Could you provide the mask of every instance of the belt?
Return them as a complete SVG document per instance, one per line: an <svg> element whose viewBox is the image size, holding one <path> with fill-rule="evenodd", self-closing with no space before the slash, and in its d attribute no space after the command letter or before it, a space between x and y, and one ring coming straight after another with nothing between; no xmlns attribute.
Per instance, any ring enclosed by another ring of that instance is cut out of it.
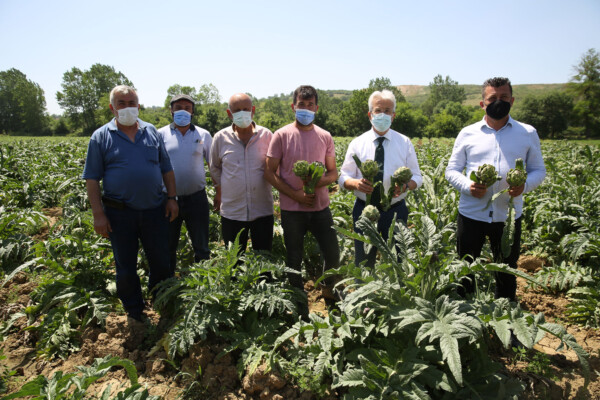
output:
<svg viewBox="0 0 600 400"><path fill-rule="evenodd" d="M202 189L194 193L187 195L179 195L177 196L178 200L189 198L203 192L205 192L205 188Z"/></svg>
<svg viewBox="0 0 600 400"><path fill-rule="evenodd" d="M127 207L125 203L121 201L102 196L102 202L104 206L121 210L126 209Z"/></svg>

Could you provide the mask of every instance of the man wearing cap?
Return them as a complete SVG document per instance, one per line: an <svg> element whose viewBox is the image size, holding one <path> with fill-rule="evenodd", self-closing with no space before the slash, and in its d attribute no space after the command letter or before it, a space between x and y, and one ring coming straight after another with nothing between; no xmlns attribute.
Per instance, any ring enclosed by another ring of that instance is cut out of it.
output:
<svg viewBox="0 0 600 400"><path fill-rule="evenodd" d="M273 205L272 186L263 178L267 152L272 135L270 130L254 123L252 119L255 109L249 96L243 93L237 93L230 98L227 113L233 123L215 134L211 150L210 175L216 187L216 194L214 204L216 210L220 210L222 226L222 234L225 244L234 242L239 232L241 251L245 251L249 234L250 233L253 249L271 251L273 238Z"/></svg>
<svg viewBox="0 0 600 400"><path fill-rule="evenodd" d="M172 276L169 260L168 246L169 222L178 216L178 206L175 200L175 180L169 156L155 127L137 118L139 109L138 97L133 87L118 85L110 93L110 109L116 118L95 131L90 140L83 174L94 219L94 230L99 234L110 239L115 261L117 294L129 316L137 320L142 320L144 305L139 277L137 273L137 259L140 240L147 259L149 268L148 283L150 292L157 283ZM100 188L99 180L103 180L103 193ZM166 188L166 195L163 191L163 183Z"/></svg>
<svg viewBox="0 0 600 400"><path fill-rule="evenodd" d="M195 109L194 99L190 95L180 94L173 97L170 102L170 109L174 122L158 130L162 137L173 167L177 189L177 202L179 206L179 216L170 223L170 231L169 247L170 255L170 266L174 273L176 265L176 254L180 237L182 223L185 222L194 252L195 262L210 258L210 251L208 246L209 224L209 207L205 188L206 184L204 161L210 162L209 156L212 139L209 132L193 124L191 120Z"/></svg>

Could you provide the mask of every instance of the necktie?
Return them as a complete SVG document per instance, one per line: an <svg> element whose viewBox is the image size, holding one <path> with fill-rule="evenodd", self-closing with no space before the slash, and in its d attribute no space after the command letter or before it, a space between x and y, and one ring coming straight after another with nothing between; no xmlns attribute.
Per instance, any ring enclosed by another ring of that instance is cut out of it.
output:
<svg viewBox="0 0 600 400"><path fill-rule="evenodd" d="M383 182L384 158L384 152L383 143L385 139L384 137L377 138L378 144L375 151L375 160L379 166L379 170L376 176L375 176L373 184L377 182ZM381 199L380 192L380 188L378 187L373 193L371 197L371 202L374 206L379 207Z"/></svg>

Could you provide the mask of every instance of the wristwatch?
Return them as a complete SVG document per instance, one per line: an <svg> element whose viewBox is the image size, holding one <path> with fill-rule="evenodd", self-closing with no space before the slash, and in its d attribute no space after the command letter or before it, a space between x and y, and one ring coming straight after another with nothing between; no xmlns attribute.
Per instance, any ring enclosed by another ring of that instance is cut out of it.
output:
<svg viewBox="0 0 600 400"><path fill-rule="evenodd" d="M177 201L178 200L177 196L167 196L168 201L169 200L173 200Z"/></svg>

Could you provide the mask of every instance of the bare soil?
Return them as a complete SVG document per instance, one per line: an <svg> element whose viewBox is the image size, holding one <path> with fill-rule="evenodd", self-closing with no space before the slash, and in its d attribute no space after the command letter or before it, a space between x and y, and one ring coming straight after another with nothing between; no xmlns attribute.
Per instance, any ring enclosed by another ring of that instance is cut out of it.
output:
<svg viewBox="0 0 600 400"><path fill-rule="evenodd" d="M148 312L149 322L144 324L116 314L109 315L104 328L95 327L84 329L80 351L65 359L48 360L37 357L34 346L35 338L23 329L26 325L25 316L16 322L16 329L0 343L0 348L7 358L3 360L4 366L17 372L9 383L9 393L17 391L26 382L41 374L50 377L58 371L69 372L77 371L77 366L90 365L94 359L110 355L132 360L139 374L139 381L150 393L168 400L178 398L187 387L187 399L252 400L315 399L315 394L302 391L285 378L261 365L251 373L247 370L238 374L236 354L222 354L223 344L214 339L194 346L187 357L181 361L178 371L171 365L156 331L160 316L153 312ZM549 371L543 375L528 371L528 360L517 360L512 352L508 351L500 357L508 373L521 379L527 386L523 399L600 399L600 334L599 330L566 324L568 330L588 353L592 377L588 387L584 390L584 378L575 353L571 350L558 351L559 339L544 337L534 348L550 357ZM524 280L518 278L518 294L523 308L534 313L543 312L548 321L557 321L565 326L564 311L568 301L563 295L549 295L529 289ZM0 290L0 322L29 305L29 295L35 287L25 274L19 273ZM114 393L128 386L128 380L124 370L116 369L95 384L88 393L99 394L110 384ZM328 307L318 288L310 280L304 288L308 291L309 311L326 316ZM520 260L519 267L531 273L543 264L540 260L524 257ZM339 398L332 394L329 399Z"/></svg>

